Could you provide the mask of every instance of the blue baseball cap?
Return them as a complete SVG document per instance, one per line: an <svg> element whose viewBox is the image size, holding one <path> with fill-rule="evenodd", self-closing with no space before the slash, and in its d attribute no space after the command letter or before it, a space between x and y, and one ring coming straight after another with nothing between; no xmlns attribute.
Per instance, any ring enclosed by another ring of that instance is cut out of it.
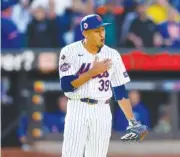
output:
<svg viewBox="0 0 180 157"><path fill-rule="evenodd" d="M81 21L80 25L82 33L84 30L94 29L98 28L102 26L106 26L112 24L110 23L105 23L103 22L101 17L99 15L95 14L90 14L92 15L88 15L84 17Z"/></svg>

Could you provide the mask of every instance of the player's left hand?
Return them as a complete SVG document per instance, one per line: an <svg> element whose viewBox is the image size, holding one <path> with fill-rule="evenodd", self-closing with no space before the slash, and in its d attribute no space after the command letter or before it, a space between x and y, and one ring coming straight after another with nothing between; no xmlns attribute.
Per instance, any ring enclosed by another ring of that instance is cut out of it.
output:
<svg viewBox="0 0 180 157"><path fill-rule="evenodd" d="M121 138L122 141L142 141L147 135L149 131L148 132L148 127L144 125L141 124L141 123L134 120L131 125L127 127L127 130L126 128L127 133L122 137Z"/></svg>

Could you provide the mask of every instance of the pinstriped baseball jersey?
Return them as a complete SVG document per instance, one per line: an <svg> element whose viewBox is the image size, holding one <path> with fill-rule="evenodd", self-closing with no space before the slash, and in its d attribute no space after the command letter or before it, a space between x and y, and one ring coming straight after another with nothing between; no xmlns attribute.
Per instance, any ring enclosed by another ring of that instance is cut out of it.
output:
<svg viewBox="0 0 180 157"><path fill-rule="evenodd" d="M118 52L104 45L98 54L94 55L89 53L83 46L82 41L78 41L63 48L60 54L59 63L59 71L60 79L64 76L74 75L81 74L88 71L93 65L96 56L98 56L99 60L100 61L107 58L112 59L112 67L107 71L103 73L96 76L74 91L72 92L65 92L65 95L70 98L67 105L67 112L65 120L65 124L64 137L62 151L62 157L84 157L83 154L86 157L106 157L108 150L109 143L111 134L112 118L110 107L110 105L104 101L98 101L101 100L105 100L109 99L112 95L111 86L114 87L119 86L126 83L130 81L129 77L127 73L121 58ZM83 102L79 100L81 98L89 98L98 100L97 104L93 105Z"/></svg>
<svg viewBox="0 0 180 157"><path fill-rule="evenodd" d="M79 74L81 74L88 71L93 65L96 56L98 56L99 60L100 61L104 59L112 59L112 67L107 71L103 73L96 76L73 92L66 92L65 95L70 98L72 99L89 98L99 100L106 100L112 97L111 85L112 87L119 86L125 84L130 81L130 79L127 73L121 58L120 54L115 50L105 45L102 48L100 52L95 55L89 53L84 47L81 40L77 42L73 43L63 48L60 54L59 63L59 73L60 79L64 76Z"/></svg>

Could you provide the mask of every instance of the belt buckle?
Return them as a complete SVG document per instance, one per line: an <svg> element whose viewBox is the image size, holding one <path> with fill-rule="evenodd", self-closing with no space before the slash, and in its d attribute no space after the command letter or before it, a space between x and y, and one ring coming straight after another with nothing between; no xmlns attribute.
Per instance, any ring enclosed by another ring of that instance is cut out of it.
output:
<svg viewBox="0 0 180 157"><path fill-rule="evenodd" d="M92 103L90 103L90 98L86 98L88 99L87 104L90 105L95 105Z"/></svg>
<svg viewBox="0 0 180 157"><path fill-rule="evenodd" d="M91 99L87 98L88 101L87 102L88 105L91 105L90 100Z"/></svg>

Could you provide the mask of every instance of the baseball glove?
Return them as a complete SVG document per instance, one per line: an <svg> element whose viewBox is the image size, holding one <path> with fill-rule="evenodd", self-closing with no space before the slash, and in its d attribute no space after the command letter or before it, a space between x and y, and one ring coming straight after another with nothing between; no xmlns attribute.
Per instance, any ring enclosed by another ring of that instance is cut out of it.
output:
<svg viewBox="0 0 180 157"><path fill-rule="evenodd" d="M142 141L147 135L149 131L147 130L149 130L147 126L141 124L141 123L134 120L132 122L131 120L131 125L127 127L126 131L128 132L122 137L121 138L122 141Z"/></svg>

